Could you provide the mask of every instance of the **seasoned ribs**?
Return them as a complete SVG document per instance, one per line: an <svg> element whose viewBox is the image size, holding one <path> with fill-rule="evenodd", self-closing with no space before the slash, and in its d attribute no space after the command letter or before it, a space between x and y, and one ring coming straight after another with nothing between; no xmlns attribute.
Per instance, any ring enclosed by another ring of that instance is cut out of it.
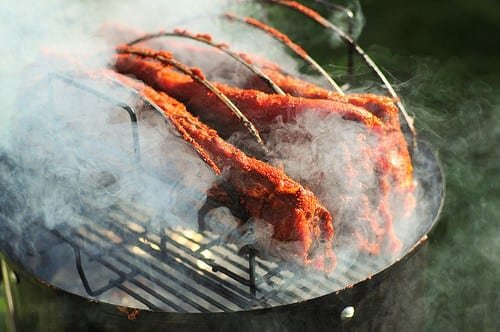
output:
<svg viewBox="0 0 500 332"><path fill-rule="evenodd" d="M391 99L367 94L363 95L343 96L337 93L333 93L281 73L277 66L267 65L263 69L285 91L296 96L283 96L250 89L241 89L221 84L216 84L218 88L228 96L257 127L262 132L269 130L272 122L279 117L285 123L290 121L303 112L317 112L321 114L337 114L348 120L359 121L378 136L377 151L373 155L376 159L379 175L379 186L381 194L378 201L365 204L367 210L374 210L364 219L371 220L370 225L373 233L377 235L378 245L366 244L361 245L372 253L379 253L381 245L388 246L396 253L402 246L394 233L392 210L395 206L389 202L395 201L404 206L404 211L412 211L415 204L413 193L414 188L412 163L408 151L406 142L400 130L396 107ZM119 54L115 65L118 71L127 74L132 74L154 87L170 94L185 103L189 110L214 127L225 137L241 129L239 122L215 96L189 77L161 64L154 59L154 55L169 52L148 50L152 57L144 57L127 54ZM373 213L380 215L385 224L377 225ZM142 50L136 47L124 47L125 50ZM253 87L263 90L267 89L257 85Z"/></svg>
<svg viewBox="0 0 500 332"><path fill-rule="evenodd" d="M237 195L240 203L249 217L267 222L273 226L273 238L280 241L293 244L293 250L298 261L328 271L332 270L335 265L335 257L331 248L331 244L334 234L332 218L330 214L317 199L313 193L289 177L282 171L266 163L248 156L238 149L221 138L216 131L208 127L187 111L183 104L163 92L159 92L150 87L139 85L129 79L124 79L125 83L139 90L141 94L159 106L184 139L194 147L216 174L222 174L225 181ZM320 246L322 251L314 252Z"/></svg>
<svg viewBox="0 0 500 332"><path fill-rule="evenodd" d="M127 54L118 54L115 66L119 72L133 75L156 89L166 92L173 97L184 103L189 110L199 116L204 122L217 126L218 131L224 136L228 136L237 131L241 130L241 123L214 94L208 93L206 89L188 76L163 65L153 59ZM274 95L255 90L248 90L236 88L221 84L213 83L264 133L271 122L278 117L282 117L283 121L287 122L293 119L302 112L317 112L325 114L334 113L339 115L348 120L358 121L375 130L382 129L382 122L371 113L361 108L348 104L335 101L315 99L308 99L290 96ZM146 50L151 54L166 54L170 56L169 52ZM122 50L143 50L136 47L123 47ZM210 111L206 110L209 105Z"/></svg>

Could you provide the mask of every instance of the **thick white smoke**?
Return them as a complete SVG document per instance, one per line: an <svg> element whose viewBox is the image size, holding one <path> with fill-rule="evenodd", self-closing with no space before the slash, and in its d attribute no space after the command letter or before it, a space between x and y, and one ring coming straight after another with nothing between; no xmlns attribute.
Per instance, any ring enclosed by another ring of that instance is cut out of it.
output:
<svg viewBox="0 0 500 332"><path fill-rule="evenodd" d="M351 252L359 250L354 237L355 230L369 237L374 234L364 215L366 208L364 204L377 199L379 193L374 151L376 150L377 139L364 125L355 122L344 120L336 114L331 114L326 116L320 115L316 112L305 112L294 121L290 123L277 122L272 128L268 143L274 156L272 160L273 164L282 166L285 172L312 190L331 212L334 219L337 235L335 247L339 250L345 249Z"/></svg>
<svg viewBox="0 0 500 332"><path fill-rule="evenodd" d="M139 34L167 28L187 27L191 32L211 32L217 41L228 42L234 50L256 53L267 49L264 55L294 72L297 66L291 57L268 37L237 25L214 20L213 16L231 8L231 2L211 0L180 2L149 0L130 2L117 1L73 2L52 0L40 2L4 2L0 4L0 12L6 14L0 28L2 63L0 67L0 115L1 151L23 168L12 178L0 178L2 184L10 184L10 192L20 187L27 200L26 206L21 207L14 221L20 225L30 211L36 211L49 228L56 228L62 223L85 224L88 220L80 218L82 205L89 209L104 209L127 202L150 212L149 231L160 231L166 227L180 225L196 229L198 213L207 191L216 180L212 172L199 157L153 109L138 112L139 121L136 133L132 127L129 114L116 101L127 104L138 110L145 109L135 95L114 85L76 76L76 81L87 88L76 87L53 73L62 73L64 77L75 78L75 72L104 68L109 64L115 45L137 37L129 28ZM337 234L335 247L342 260L353 264L361 254L352 235L356 232L370 234L361 205L377 197L377 175L372 154L377 140L361 125L335 116L319 117L311 113L305 113L293 123L276 122L267 140L273 152L271 162L314 192L334 216ZM231 233L236 223L224 207L210 213L206 220L223 220L227 223L213 223L238 246L266 241L280 250L287 250L286 246L272 242L270 226L254 220L255 232L237 238ZM206 63L195 64L209 71L215 70L213 77L235 82L249 73L242 71L235 75L217 71L226 61L217 62L207 59ZM400 235L413 228L398 227ZM99 95L113 96L111 101ZM373 274L381 266L374 264Z"/></svg>

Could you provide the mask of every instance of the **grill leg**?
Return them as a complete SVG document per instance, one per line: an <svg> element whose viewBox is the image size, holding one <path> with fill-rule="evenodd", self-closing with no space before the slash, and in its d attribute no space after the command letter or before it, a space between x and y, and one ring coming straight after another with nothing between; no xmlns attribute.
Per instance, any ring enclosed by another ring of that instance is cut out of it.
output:
<svg viewBox="0 0 500 332"><path fill-rule="evenodd" d="M16 327L14 321L14 309L13 298L11 289L10 285L11 279L16 278L12 271L9 270L6 263L1 259L1 265L3 284L4 284L7 306L7 327L8 331L12 332L16 332Z"/></svg>
<svg viewBox="0 0 500 332"><path fill-rule="evenodd" d="M250 248L249 253L249 273L250 289L250 293L252 297L256 297L256 291L255 272L255 250Z"/></svg>

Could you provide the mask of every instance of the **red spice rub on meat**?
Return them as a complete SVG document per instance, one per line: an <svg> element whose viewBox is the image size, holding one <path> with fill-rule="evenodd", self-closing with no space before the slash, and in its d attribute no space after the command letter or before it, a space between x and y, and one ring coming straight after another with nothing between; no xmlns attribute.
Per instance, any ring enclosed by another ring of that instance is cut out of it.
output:
<svg viewBox="0 0 500 332"><path fill-rule="evenodd" d="M118 71L125 74L131 74L142 80L149 85L159 90L164 91L185 104L189 110L199 116L205 122L211 124L217 124L219 130L223 136L227 136L241 129L241 124L238 120L217 97L187 75L178 72L152 59L128 54L118 54L115 66ZM381 129L382 123L376 116L361 108L348 104L331 100L309 99L297 97L268 94L260 91L235 88L226 85L215 83L218 88L258 127L264 131L269 124L279 116L286 122L294 118L302 112L318 112L324 114L335 113L348 120L358 121L375 130ZM141 48L133 47L125 47L120 50L141 50ZM170 54L164 51L155 51L159 55ZM154 51L146 50L150 54L154 54ZM207 112L208 106L211 112Z"/></svg>

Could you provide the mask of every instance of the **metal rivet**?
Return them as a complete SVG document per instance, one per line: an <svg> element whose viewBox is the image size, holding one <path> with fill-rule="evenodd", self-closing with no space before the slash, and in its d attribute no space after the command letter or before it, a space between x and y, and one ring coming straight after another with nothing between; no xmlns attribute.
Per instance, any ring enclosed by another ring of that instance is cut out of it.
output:
<svg viewBox="0 0 500 332"><path fill-rule="evenodd" d="M355 313L355 310L353 306L346 306L342 311L340 315L341 320L345 321L349 320L353 318Z"/></svg>
<svg viewBox="0 0 500 332"><path fill-rule="evenodd" d="M17 284L19 282L19 278L17 276L13 271L10 271L9 274L9 279L12 284Z"/></svg>

